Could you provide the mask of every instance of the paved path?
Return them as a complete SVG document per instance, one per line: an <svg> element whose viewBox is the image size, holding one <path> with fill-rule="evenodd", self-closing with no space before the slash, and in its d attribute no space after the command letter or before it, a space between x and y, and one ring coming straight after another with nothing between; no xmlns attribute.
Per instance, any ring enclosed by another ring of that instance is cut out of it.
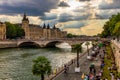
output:
<svg viewBox="0 0 120 80"><path fill-rule="evenodd" d="M75 73L74 69L75 70L76 63L73 63L70 67L69 65L69 70L67 74L66 74L63 72L59 74L56 78L52 79L53 80L82 80L81 77L83 73L84 73L88 74L89 72L89 67L91 64L92 63L96 64L95 65L95 67L97 71L98 72L101 62L99 58L98 61L91 61L87 60L87 54L85 54L85 55L81 57L79 61L80 65L80 73Z"/></svg>

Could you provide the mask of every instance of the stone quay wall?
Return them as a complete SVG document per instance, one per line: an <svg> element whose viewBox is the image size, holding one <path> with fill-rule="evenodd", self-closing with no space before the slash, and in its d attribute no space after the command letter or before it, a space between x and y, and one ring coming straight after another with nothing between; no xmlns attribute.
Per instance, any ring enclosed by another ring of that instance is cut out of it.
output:
<svg viewBox="0 0 120 80"><path fill-rule="evenodd" d="M17 46L17 42L14 40L3 40L5 41L0 41L0 48L16 48Z"/></svg>
<svg viewBox="0 0 120 80"><path fill-rule="evenodd" d="M115 61L118 69L118 72L120 72L120 42L116 41L118 40L114 40L110 42L113 44L111 44L113 52L115 57Z"/></svg>

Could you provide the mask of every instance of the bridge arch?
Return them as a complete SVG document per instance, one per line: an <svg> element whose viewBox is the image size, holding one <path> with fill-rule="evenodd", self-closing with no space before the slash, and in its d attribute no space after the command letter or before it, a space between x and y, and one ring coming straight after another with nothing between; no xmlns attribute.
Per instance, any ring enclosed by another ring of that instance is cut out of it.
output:
<svg viewBox="0 0 120 80"><path fill-rule="evenodd" d="M46 43L45 47L56 47L56 44L63 43L62 41L52 41L47 43Z"/></svg>
<svg viewBox="0 0 120 80"><path fill-rule="evenodd" d="M37 42L33 42L29 41L30 42L23 42L19 43L18 47L28 47L32 48L36 47L37 48L41 47Z"/></svg>

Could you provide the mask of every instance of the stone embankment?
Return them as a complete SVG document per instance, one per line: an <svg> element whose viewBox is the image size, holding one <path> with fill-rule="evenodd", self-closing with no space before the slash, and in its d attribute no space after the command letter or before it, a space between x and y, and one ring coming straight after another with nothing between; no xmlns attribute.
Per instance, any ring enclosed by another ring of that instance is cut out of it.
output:
<svg viewBox="0 0 120 80"><path fill-rule="evenodd" d="M116 41L118 40L116 40L110 41L113 43L111 44L115 58L115 60L118 70L119 73L120 71L120 42Z"/></svg>
<svg viewBox="0 0 120 80"><path fill-rule="evenodd" d="M12 41L6 40L4 41L0 41L0 48L13 48L17 47L17 42L13 40L14 41L10 40Z"/></svg>

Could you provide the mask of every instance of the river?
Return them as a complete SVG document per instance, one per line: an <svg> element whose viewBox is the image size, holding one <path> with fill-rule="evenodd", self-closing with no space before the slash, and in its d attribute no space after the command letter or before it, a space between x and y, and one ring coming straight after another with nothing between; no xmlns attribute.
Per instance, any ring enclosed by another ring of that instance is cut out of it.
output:
<svg viewBox="0 0 120 80"><path fill-rule="evenodd" d="M66 63L72 59L76 57L76 53L72 53L71 50L67 49L50 48L43 49L29 48L14 48L10 49L0 49L0 80L39 80L39 77L34 76L32 73L32 68L33 62L31 61L39 56L44 56L46 57L51 61L52 69L57 68L61 66Z"/></svg>

